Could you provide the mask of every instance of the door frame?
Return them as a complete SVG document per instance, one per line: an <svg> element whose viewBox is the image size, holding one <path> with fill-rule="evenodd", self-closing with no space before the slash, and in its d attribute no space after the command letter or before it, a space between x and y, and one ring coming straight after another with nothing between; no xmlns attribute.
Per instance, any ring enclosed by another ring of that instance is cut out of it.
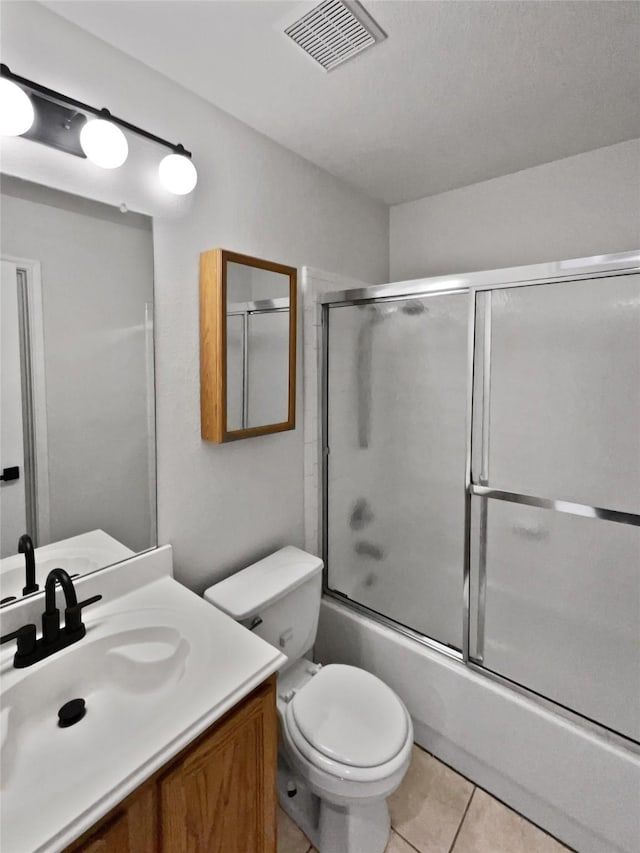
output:
<svg viewBox="0 0 640 853"><path fill-rule="evenodd" d="M33 427L33 460L27 461L27 444L25 441L25 466L30 463L34 469L32 479L35 491L35 543L37 547L50 543L50 505L47 421L43 302L41 265L39 261L2 254L1 260L15 265L17 275L22 273L25 289L27 312L28 334L25 341L30 361L31 412Z"/></svg>

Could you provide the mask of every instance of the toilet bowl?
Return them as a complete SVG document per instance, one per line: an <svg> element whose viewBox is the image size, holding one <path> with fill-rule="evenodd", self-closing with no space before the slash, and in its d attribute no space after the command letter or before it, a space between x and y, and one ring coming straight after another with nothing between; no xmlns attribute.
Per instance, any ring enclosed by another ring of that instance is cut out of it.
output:
<svg viewBox="0 0 640 853"><path fill-rule="evenodd" d="M391 827L386 799L398 788L409 766L413 739L413 723L401 699L375 675L356 667L337 664L319 665L306 658L315 640L320 606L322 560L293 547L287 547L208 589L204 597L286 653L289 662L278 675L277 706L280 728L280 743L278 767L278 792L281 806L308 836L320 853L384 853Z"/></svg>
<svg viewBox="0 0 640 853"><path fill-rule="evenodd" d="M356 667L332 664L320 669L309 679L308 670L301 676L298 689L292 697L289 678L285 697L279 690L278 703L282 753L295 778L302 780L311 793L320 800L317 825L313 826L298 812L291 814L311 836L322 853L382 853L389 839L390 822L386 800L399 786L410 764L413 733L411 719L402 702L380 679ZM288 797L282 804L286 811L293 805Z"/></svg>

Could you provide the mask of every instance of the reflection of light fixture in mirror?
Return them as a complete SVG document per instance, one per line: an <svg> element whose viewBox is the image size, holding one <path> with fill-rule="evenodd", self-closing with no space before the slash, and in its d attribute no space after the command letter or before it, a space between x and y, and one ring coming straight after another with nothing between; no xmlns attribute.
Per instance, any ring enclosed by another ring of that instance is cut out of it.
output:
<svg viewBox="0 0 640 853"><path fill-rule="evenodd" d="M128 145L125 135L116 124L104 118L97 118L89 121L84 125L80 133L80 143L84 152L89 160L102 168L109 169L118 168L126 161L128 154Z"/></svg>
<svg viewBox="0 0 640 853"><path fill-rule="evenodd" d="M34 120L34 110L30 99L26 92L14 82L4 78L0 78L0 134L10 136L18 136L29 130Z"/></svg>
<svg viewBox="0 0 640 853"><path fill-rule="evenodd" d="M175 153L167 155L160 163L158 171L161 183L170 192L177 195L186 195L193 190L197 182L197 171L191 160L184 153L182 146L178 146Z"/></svg>
<svg viewBox="0 0 640 853"><path fill-rule="evenodd" d="M171 153L162 160L159 167L159 177L166 189L177 195L187 195L197 184L197 171L191 160L191 153L180 144L174 144L127 121L112 115L107 109L99 109L13 73L5 64L0 64L0 132L24 137L81 157L86 156L91 162L105 169L113 169L122 165L128 157L128 142L123 130L135 133L154 143L170 149ZM84 113L90 113L96 116L87 122ZM35 113L32 99L36 101ZM30 117L27 124L27 110Z"/></svg>

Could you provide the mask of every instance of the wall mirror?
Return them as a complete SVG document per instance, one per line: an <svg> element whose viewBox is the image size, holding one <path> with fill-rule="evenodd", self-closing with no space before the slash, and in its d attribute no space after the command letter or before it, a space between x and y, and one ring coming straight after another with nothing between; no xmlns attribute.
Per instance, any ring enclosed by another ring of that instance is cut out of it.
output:
<svg viewBox="0 0 640 853"><path fill-rule="evenodd" d="M201 414L202 439L219 443L264 434L293 429L295 425L296 307L297 274L294 268L216 248L201 254L200 278Z"/></svg>
<svg viewBox="0 0 640 853"><path fill-rule="evenodd" d="M6 175L0 175L1 227L0 381L0 599L4 605L20 599L26 586L26 565L34 556L39 592L50 569L61 566L73 576L103 568L156 545L156 487L153 321L153 256L151 218Z"/></svg>

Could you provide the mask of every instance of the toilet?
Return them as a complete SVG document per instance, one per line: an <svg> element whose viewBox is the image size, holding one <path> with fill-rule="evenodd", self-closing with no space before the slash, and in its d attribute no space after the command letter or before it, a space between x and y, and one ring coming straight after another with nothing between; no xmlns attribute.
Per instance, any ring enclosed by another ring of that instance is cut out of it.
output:
<svg viewBox="0 0 640 853"><path fill-rule="evenodd" d="M314 664L310 657L316 637L322 589L322 560L290 545L205 590L204 598L283 652L289 658L277 677L277 707L280 726L280 745L278 761L278 793L281 806L302 829L321 853L384 853L391 827L386 799L397 789L409 766L413 739L413 723L402 701L384 682L365 670L342 664Z"/></svg>

